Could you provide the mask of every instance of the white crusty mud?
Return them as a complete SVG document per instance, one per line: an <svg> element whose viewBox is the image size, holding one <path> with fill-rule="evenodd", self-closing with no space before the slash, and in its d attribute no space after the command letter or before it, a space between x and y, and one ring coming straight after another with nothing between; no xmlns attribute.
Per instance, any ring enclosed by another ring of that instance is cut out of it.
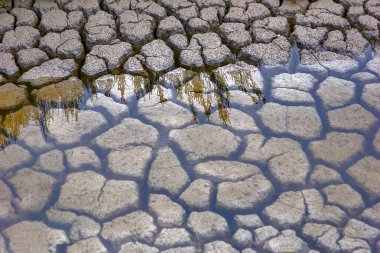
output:
<svg viewBox="0 0 380 253"><path fill-rule="evenodd" d="M0 14L0 253L60 252L77 253L178 253L333 252L380 252L380 90L379 3L375 0L337 0L295 1L207 0L104 0L68 1L16 0L4 1Z"/></svg>

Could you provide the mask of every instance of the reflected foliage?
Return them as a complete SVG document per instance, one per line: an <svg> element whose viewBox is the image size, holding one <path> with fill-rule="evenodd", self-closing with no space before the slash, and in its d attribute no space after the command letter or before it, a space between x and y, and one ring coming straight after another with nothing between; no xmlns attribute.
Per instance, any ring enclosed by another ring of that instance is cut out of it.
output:
<svg viewBox="0 0 380 253"><path fill-rule="evenodd" d="M225 124L231 123L229 118L230 98L230 87L236 87L251 97L253 103L257 103L261 101L265 103L265 99L260 90L252 80L251 74L247 71L234 70L222 72L202 72L198 73L193 71L182 69L178 69L161 76L154 80L150 80L144 77L125 74L119 75L107 75L99 78L94 81L92 87L92 93L102 92L107 96L117 97L122 102L127 103L131 97L138 99L145 97L149 99L153 96L158 96L161 103L165 103L168 99L165 94L166 88L173 88L177 95L177 100L187 105L192 112L194 121L197 122L199 117L199 113L203 113L208 119L214 110L217 110L221 122ZM45 135L48 133L48 126L53 117L50 108L59 108L63 109L66 120L69 121L78 119L78 112L80 105L84 103L89 94L85 94L78 99L69 99L70 101L60 95L65 92L56 92L52 95L46 91L45 97L50 98L45 100L40 100L36 99L36 106L26 106L17 111L10 112L5 115L0 123L0 145L3 146L16 140L20 134L21 130L32 123L40 126ZM75 98L84 93L84 89L79 89L77 93L72 96ZM69 91L65 93L72 95Z"/></svg>
<svg viewBox="0 0 380 253"><path fill-rule="evenodd" d="M61 81L61 82L44 87L33 93L34 100L37 101L40 108L48 108L52 107L59 108L66 108L77 107L80 102L82 101L86 91L83 82L77 78L75 77L69 79Z"/></svg>
<svg viewBox="0 0 380 253"><path fill-rule="evenodd" d="M93 82L93 90L96 92L103 92L107 96L111 96L111 92L115 92L119 94L119 99L124 102L125 102L129 89L132 89L136 97L136 98L140 98L145 95L147 90L150 90L149 80L141 76L123 75L108 75L103 77L99 78Z"/></svg>
<svg viewBox="0 0 380 253"><path fill-rule="evenodd" d="M22 129L26 127L30 124L39 122L38 109L33 106L26 106L15 112L8 113L0 124L0 145L3 146L14 140L19 136Z"/></svg>
<svg viewBox="0 0 380 253"><path fill-rule="evenodd" d="M166 85L175 86L179 100L185 100L188 104L193 114L194 122L198 119L197 111L196 108L201 107L207 118L212 114L213 105L217 108L220 120L225 124L230 123L228 107L230 107L230 96L229 87L236 87L251 97L253 103L257 103L261 101L265 104L265 98L261 91L253 81L251 75L248 71L227 71L221 74L213 72L209 73L205 72L197 73L183 69L182 71L178 71L176 74L170 73L161 78L159 84L166 86Z"/></svg>

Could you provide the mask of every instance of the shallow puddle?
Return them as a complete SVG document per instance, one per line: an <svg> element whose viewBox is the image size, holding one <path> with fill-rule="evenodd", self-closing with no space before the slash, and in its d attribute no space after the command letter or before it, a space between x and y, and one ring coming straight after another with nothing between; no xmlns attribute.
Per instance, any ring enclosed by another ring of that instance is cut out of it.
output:
<svg viewBox="0 0 380 253"><path fill-rule="evenodd" d="M139 76L123 75L108 75L91 82L86 93L77 103L77 107L54 109L57 103L40 103L38 108L27 106L11 114L2 115L0 139L4 144L0 157L0 227L5 249L26 247L33 242L33 234L50 237L35 244L57 246L58 252L65 252L79 242L90 243L110 252L125 252L134 247L140 247L141 252L157 252L173 248L175 252L201 252L206 246L228 250L232 246L238 250L251 248L257 251L308 252L313 249L322 252L350 252L361 249L374 252L379 239L380 159L379 101L380 80L378 75L365 67L371 56L367 55L358 66L342 72L333 68L302 68L296 61L285 67L257 68L244 66L230 65L211 72L199 73L178 69L161 76L153 82ZM211 244L214 240L221 240L232 245Z"/></svg>

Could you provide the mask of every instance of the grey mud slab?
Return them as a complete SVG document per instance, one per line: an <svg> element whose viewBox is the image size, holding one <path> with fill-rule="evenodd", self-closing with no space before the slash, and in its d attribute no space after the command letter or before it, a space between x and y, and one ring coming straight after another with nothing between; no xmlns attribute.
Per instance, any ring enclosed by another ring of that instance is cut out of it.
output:
<svg viewBox="0 0 380 253"><path fill-rule="evenodd" d="M84 1L4 0L0 13L0 253L159 253L218 253L290 252L305 253L380 252L380 49L379 45L380 5L377 0L258 1L212 0L88 0Z"/></svg>

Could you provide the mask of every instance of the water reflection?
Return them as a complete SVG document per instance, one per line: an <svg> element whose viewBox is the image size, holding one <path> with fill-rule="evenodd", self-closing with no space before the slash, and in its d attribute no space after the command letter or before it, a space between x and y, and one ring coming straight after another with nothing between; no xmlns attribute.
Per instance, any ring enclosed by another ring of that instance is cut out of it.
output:
<svg viewBox="0 0 380 253"><path fill-rule="evenodd" d="M49 125L52 124L57 115L54 114L58 112L55 110L49 110L53 107L44 105L38 108L33 106L26 106L17 111L7 114L4 119L0 124L0 147L3 148L8 144L15 142L21 134L23 129L31 125L39 126L43 135L46 136L49 134ZM80 109L76 107L62 107L59 111L63 113L63 116L66 122L74 122L78 121Z"/></svg>
<svg viewBox="0 0 380 253"><path fill-rule="evenodd" d="M113 94L118 94L118 99L123 102L127 102L126 101L130 95L134 94L136 98L140 98L144 96L149 88L149 80L141 76L125 75L106 75L95 80L94 83L94 87L93 87L96 92L103 92L106 96L110 96Z"/></svg>
<svg viewBox="0 0 380 253"><path fill-rule="evenodd" d="M193 78L182 85L178 86L177 87L178 100L184 100L186 99L188 103L193 114L193 119L195 122L198 118L195 104L200 105L203 109L203 111L207 118L211 115L213 102L216 101L218 106L218 110L223 110L223 94L222 89L219 89L215 83L211 81L211 77L206 73L200 73L192 77ZM224 117L222 121L224 122Z"/></svg>
<svg viewBox="0 0 380 253"><path fill-rule="evenodd" d="M60 108L64 108L77 107L79 103L83 100L85 93L85 87L82 81L75 77L73 77L55 84L48 85L36 91L35 89L32 93L34 99L37 103L39 108L44 108L48 109L52 107Z"/></svg>
<svg viewBox="0 0 380 253"><path fill-rule="evenodd" d="M24 107L17 111L7 114L4 119L0 124L1 133L4 137L0 138L0 145L4 146L4 145L13 140L16 140L20 133L22 129L33 123L38 124L39 118L38 108L29 105Z"/></svg>
<svg viewBox="0 0 380 253"><path fill-rule="evenodd" d="M245 71L237 70L232 70L227 72L226 72L215 75L215 81L219 84L218 87L226 87L230 86L231 83L237 85L240 90L248 94L252 99L253 103L257 103L262 100L265 104L265 98L257 84L252 80L252 76L249 72Z"/></svg>
<svg viewBox="0 0 380 253"><path fill-rule="evenodd" d="M358 214L373 205L379 199L369 200L366 190L376 189L376 180L354 181L345 172L365 170L376 178L375 166L378 155L372 148L375 131L380 131L377 126L358 131L354 128L341 131L330 123L329 109L323 107L321 96L318 92L326 77L309 79L306 73L293 74L263 71L264 77L242 65L236 67L226 66L212 72L197 73L179 68L154 80L132 75L107 75L93 81L83 99L90 110L82 110L81 102L62 109L50 109L62 105L50 103L39 103L5 115L1 123L0 141L5 142L20 135L18 145L10 145L2 157L11 158L8 164L0 163L0 168L7 172L2 178L21 199L31 197L41 198L39 182L44 182L47 175L55 177L58 183L54 187L52 196L42 201L41 208L33 218L55 228L60 228L69 234L73 221L64 224L51 213L78 215L94 220L102 229L119 215L129 215L134 210L142 210L148 214L157 215L150 209L149 202L152 196L167 195L167 200L184 209L183 214L167 216L189 219L188 214L202 205L202 210L208 210L225 218L228 224L235 224L235 214L257 215L259 219L265 217L264 223L280 229L290 228L313 249L320 247L302 234L302 227L312 221L309 211L324 224L335 225L335 219L322 217L327 213L332 215L341 208L336 234L340 237L347 229L339 226L351 217L351 207L339 199L324 201L324 195L341 196L340 188L348 191L341 198L356 192L360 207L353 207ZM355 82L359 95L347 100L347 104L337 106L338 110L355 102L379 119L379 111L371 107L371 99L363 99L361 89L368 86L369 81ZM304 89L314 102L306 104L295 91ZM282 95L291 96L291 101L275 96L273 91L281 89L275 83L284 85ZM126 203L122 213L117 205L128 198L137 200L130 207ZM27 124L39 125L49 138L37 137L39 130L35 125L23 131ZM266 103L262 91L264 78L266 82L265 94L271 101L265 106L256 106L255 103ZM291 220L291 225L278 225L274 220L278 217ZM38 180L32 187L38 190L23 191L24 182L32 182ZM344 111L339 115L348 116L354 122L361 117ZM102 238L116 252L119 246L107 238ZM235 229L233 225L224 240L230 242ZM293 219L293 204L300 213L300 219ZM98 209L110 216L105 221L97 214ZM352 76L335 76L347 81L355 81ZM321 95L337 94L340 90L331 89ZM10 193L9 204L17 198ZM263 248L259 245L252 245L258 252ZM353 165L362 158L364 165ZM255 233L261 228L254 227L251 231ZM98 208L93 202L108 208ZM337 163L335 157L345 161ZM170 206L163 203L165 211ZM342 143L351 143L343 148ZM259 187L263 194L257 193Z"/></svg>
<svg viewBox="0 0 380 253"><path fill-rule="evenodd" d="M161 103L169 101L165 94L165 89L170 89L174 88L177 96L176 99L185 103L190 109L193 115L193 120L197 121L200 113L204 114L207 118L211 115L213 108L217 108L220 120L226 124L230 123L228 109L230 106L230 89L234 88L243 92L251 98L253 104L261 102L265 103L265 98L257 84L253 81L254 77L251 72L242 70L231 70L212 72L196 72L179 68L164 75L155 80L149 80L141 76L123 75L109 75L101 77L93 82L95 92L104 92L107 96L111 96L121 102L127 103L146 96L158 96Z"/></svg>
<svg viewBox="0 0 380 253"><path fill-rule="evenodd" d="M4 148L6 144L10 143L9 142L8 138L2 134L0 134L0 148Z"/></svg>
<svg viewBox="0 0 380 253"><path fill-rule="evenodd" d="M261 101L265 103L265 98L260 89L253 80L252 72L242 70L230 69L199 73L189 70L178 68L154 80L150 80L141 76L124 74L120 75L106 75L95 80L91 84L91 89L84 89L83 83L76 78L65 80L55 85L47 86L33 93L35 100L35 106L26 106L17 111L5 114L0 126L0 144L3 146L18 139L21 129L30 124L39 124L44 134L48 134L49 121L53 118L50 108L62 108L68 121L78 119L78 109L82 108L86 100L93 94L100 92L123 103L128 104L143 97L150 99L159 98L160 103L164 103L169 100L166 93L168 89L173 90L177 94L176 99L181 102L191 110L194 122L198 121L200 113L209 118L215 108L218 112L220 121L226 124L231 123L229 118L230 98L230 88L234 87L243 92L251 98L253 104Z"/></svg>

